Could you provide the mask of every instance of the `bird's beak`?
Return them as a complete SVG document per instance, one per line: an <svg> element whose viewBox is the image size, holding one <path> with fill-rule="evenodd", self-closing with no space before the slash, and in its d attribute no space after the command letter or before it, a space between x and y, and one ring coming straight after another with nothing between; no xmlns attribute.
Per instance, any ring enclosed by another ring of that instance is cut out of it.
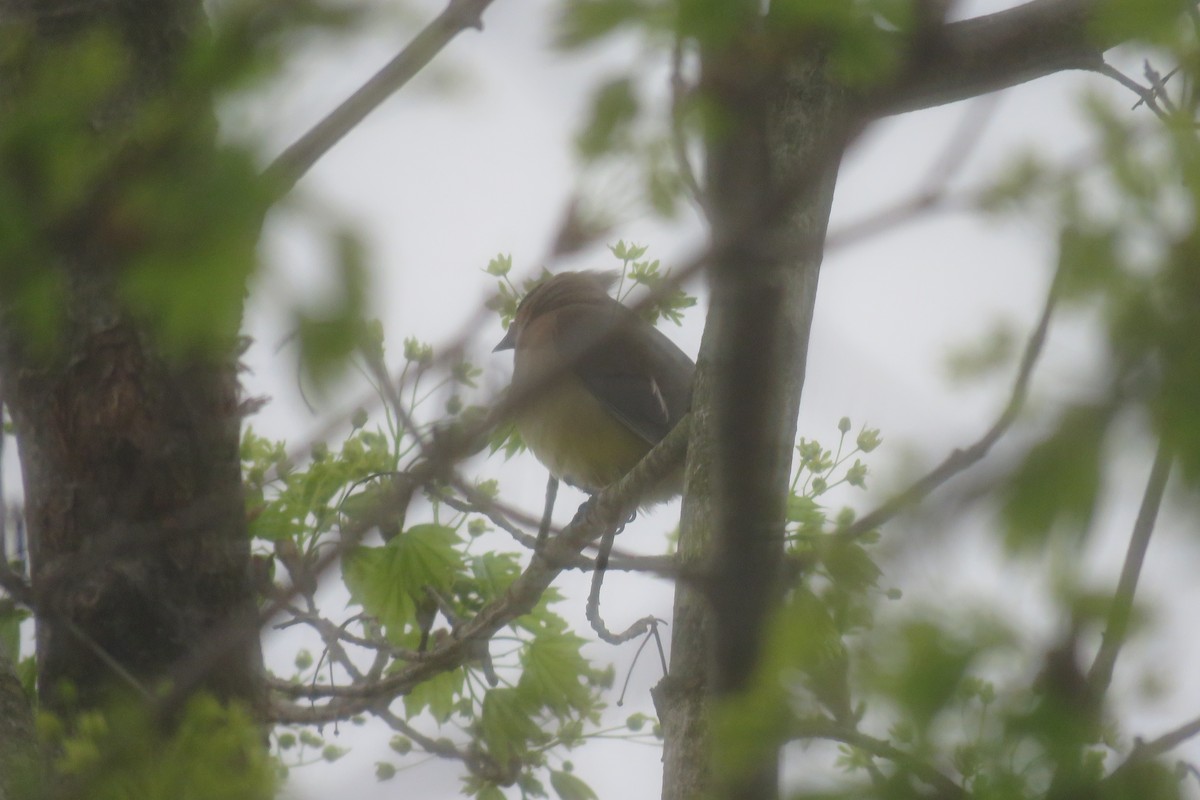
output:
<svg viewBox="0 0 1200 800"><path fill-rule="evenodd" d="M498 344L494 347L492 352L498 352L504 350L514 349L516 344L516 323L510 325L505 335Z"/></svg>

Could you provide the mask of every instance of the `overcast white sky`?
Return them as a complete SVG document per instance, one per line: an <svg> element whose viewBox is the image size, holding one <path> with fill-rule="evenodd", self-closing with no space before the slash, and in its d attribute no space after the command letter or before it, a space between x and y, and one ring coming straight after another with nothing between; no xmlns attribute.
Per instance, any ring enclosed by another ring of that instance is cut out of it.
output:
<svg viewBox="0 0 1200 800"><path fill-rule="evenodd" d="M496 252L510 253L522 274L541 267L566 200L578 181L570 144L592 84L611 67L624 67L633 50L617 46L580 57L561 58L547 46L551 0L498 0L485 16L485 31L463 34L437 59L433 71L393 98L320 162L299 188L311 214L274 214L262 248L270 270L251 298L248 390L274 399L251 423L261 432L291 441L321 426L363 390L351 386L313 416L298 397L293 352L275 349L288 330L278 311L281 296L319 298L324 290L312 221L349 222L364 234L374 268L373 312L383 320L394 359L409 334L436 344L454 339L494 284L481 270ZM915 474L920 465L979 435L1002 404L1003 378L965 387L946 381L945 356L951 348L978 340L1001 318L1027 329L1037 313L1054 258L1052 236L1034 220L999 222L943 214L829 253L822 274L800 425L802 435L832 440L841 415L882 428L886 444L873 459L877 490ZM370 76L410 38L413 28L388 19L368 35L320 43L296 53L287 79L265 100L228 118L266 126L276 147L282 148ZM907 196L936 160L971 103L886 120L868 133L846 159L834 206L833 230ZM900 558L884 583L904 587L909 596L978 598L1025 615L1033 635L1048 635L1060 621L1038 618L1041 594L1029 574L998 568L983 539L965 532ZM1076 96L1082 85L1101 85L1098 78L1063 74L1005 93L957 185L964 186L996 172L1023 148L1068 155L1084 146ZM338 764L296 771L290 793L297 798L456 797L458 769L434 761L401 773L392 783L376 784L372 762L383 755L388 734L372 728L368 737L345 725L342 739L355 750ZM603 797L648 800L659 794L659 751L625 743L602 743L577 752L577 770ZM1038 376L1038 395L1048 402L1074 396L1088 386L1091 358L1082 328L1056 334ZM672 587L654 579L614 576L606 585L605 613L613 627L647 613L670 617ZM672 226L634 217L612 236L650 245L667 266L695 251L703 237L694 219ZM1152 547L1147 584L1185 586L1196 552L1179 559L1183 521L1176 515ZM505 499L539 509L545 474L527 454L502 470ZM1169 653L1185 693L1197 698L1195 649L1185 650L1167 629L1146 652L1151 663ZM1115 494L1098 570L1113 568L1134 510L1124 494ZM493 318L475 339L475 351L492 388L505 384L511 359L488 353L502 331ZM671 510L624 533L621 546L651 552L661 548L661 533L672 526ZM652 711L647 691L660 677L654 658L637 665L625 711ZM702 306L668 334L694 356L703 323ZM1163 708L1135 733L1153 735L1200 704ZM586 632L577 574L564 578L575 608L569 616ZM1133 453L1130 493L1136 497L1149 462L1149 453ZM628 665L635 644L623 648L593 647L592 654ZM599 246L571 266L616 266ZM424 0L407 4L428 20L443 3ZM962 3L960 14L995 10L1010 3ZM276 658L291 658L286 641L276 635L267 644ZM889 537L921 536L920 526L897 523ZM1136 671L1121 671L1117 681L1131 687ZM569 516L573 494L565 492L561 508ZM848 496L860 509L870 507L863 497ZM482 469L500 475L499 459Z"/></svg>

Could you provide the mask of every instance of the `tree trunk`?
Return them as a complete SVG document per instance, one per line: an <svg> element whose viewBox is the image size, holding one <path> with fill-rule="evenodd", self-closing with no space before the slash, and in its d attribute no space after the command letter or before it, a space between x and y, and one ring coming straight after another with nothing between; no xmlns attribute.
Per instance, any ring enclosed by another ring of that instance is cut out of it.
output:
<svg viewBox="0 0 1200 800"><path fill-rule="evenodd" d="M11 286L20 270L53 276L60 290L56 310L24 307L11 292L0 309L0 372L20 451L37 622L39 692L46 707L62 713L92 707L114 691L151 695L167 681L181 697L199 689L257 705L261 666L240 473L236 330L222 331L220 348L165 349L142 313L131 310L121 290L122 272L140 237L162 235L137 229L139 220L121 220L118 228L101 201L57 229L53 219L33 249L42 256L35 264L0 264L0 273ZM175 66L203 23L199 0L114 0L92 3L9 0L0 4L0 18L7 37L31 36L23 55L4 64L6 111L21 110L23 80L37 74L52 48L83 40L83 34L103 29L119 45L124 77L104 103L68 123L83 131L120 138L147 102L171 95ZM178 160L210 158L215 146L211 109L201 109L176 124L187 134L154 141L154 149L124 140L133 170L167 157ZM52 344L36 343L27 324L32 313L57 321ZM18 155L0 152L6 179L21 180Z"/></svg>
<svg viewBox="0 0 1200 800"><path fill-rule="evenodd" d="M12 660L4 647L0 644L0 800L18 800L22 798L34 797L39 776L39 767L33 713L29 699L15 672Z"/></svg>
<svg viewBox="0 0 1200 800"><path fill-rule="evenodd" d="M704 58L704 85L723 111L708 149L707 188L716 259L711 271L712 300L698 361L688 472L679 549L685 571L703 564L704 591L681 585L675 598L671 670L658 693L665 738L663 797L668 800L702 797L772 798L777 796L777 760L771 759L750 776L727 776L716 784L708 771L710 748L706 698L728 698L747 688L757 664L767 615L779 597L786 501L796 425L823 244L848 118L845 96L826 76L823 60L817 54L794 62L790 68L745 70L756 59L736 48Z"/></svg>

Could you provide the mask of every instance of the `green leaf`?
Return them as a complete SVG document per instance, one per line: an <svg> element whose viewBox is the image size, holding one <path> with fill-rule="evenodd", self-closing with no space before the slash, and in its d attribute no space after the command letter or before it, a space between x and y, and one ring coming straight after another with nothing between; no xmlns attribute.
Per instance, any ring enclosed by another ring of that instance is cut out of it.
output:
<svg viewBox="0 0 1200 800"><path fill-rule="evenodd" d="M859 592L875 586L883 573L861 545L830 537L821 552L821 561L830 577L841 590Z"/></svg>
<svg viewBox="0 0 1200 800"><path fill-rule="evenodd" d="M507 254L501 253L491 259L485 269L488 274L498 277L502 277L506 275L511 271L512 265L512 259L511 254Z"/></svg>
<svg viewBox="0 0 1200 800"><path fill-rule="evenodd" d="M1008 322L997 322L980 339L959 343L946 356L946 366L951 378L960 381L979 378L1009 363L1012 359L1018 341L1013 325Z"/></svg>
<svg viewBox="0 0 1200 800"><path fill-rule="evenodd" d="M410 718L427 709L439 724L443 724L449 719L455 708L464 686L465 672L462 668L442 672L417 684L403 698L406 714Z"/></svg>
<svg viewBox="0 0 1200 800"><path fill-rule="evenodd" d="M485 600L494 599L502 595L521 573L520 563L514 553L488 552L473 557L470 562L471 571L479 586L479 590Z"/></svg>
<svg viewBox="0 0 1200 800"><path fill-rule="evenodd" d="M485 696L479 722L481 735L489 754L503 764L514 758L520 758L529 750L530 744L546 741L549 737L541 729L534 717L536 706L532 707L522 697L516 689L508 688L490 689Z"/></svg>
<svg viewBox="0 0 1200 800"><path fill-rule="evenodd" d="M587 784L571 772L552 770L550 774L550 782L553 789L561 800L598 800L597 795Z"/></svg>
<svg viewBox="0 0 1200 800"><path fill-rule="evenodd" d="M1099 293L1104 293L1116 289L1125 282L1116 255L1118 245L1115 231L1102 228L1085 228L1069 225L1063 228L1059 236L1059 284L1062 298L1074 301L1089 300Z"/></svg>
<svg viewBox="0 0 1200 800"><path fill-rule="evenodd" d="M930 622L914 622L906 625L900 633L901 638L889 649L892 660L891 672L885 683L890 689L891 696L906 709L920 732L928 731L935 716L947 708L960 692L962 683L967 677L967 670L977 656L972 646L948 635Z"/></svg>
<svg viewBox="0 0 1200 800"><path fill-rule="evenodd" d="M807 688L824 704L839 713L848 712L849 700L846 685L846 653L838 630L830 614L820 600L806 588L795 590L782 609L778 610L770 621L762 657L748 690L717 704L713 720L715 768L721 775L742 775L788 738L788 728L798 711L798 689Z"/></svg>
<svg viewBox="0 0 1200 800"><path fill-rule="evenodd" d="M638 103L631 80L625 77L612 79L598 88L593 98L590 116L584 128L577 137L576 146L579 153L584 159L592 160L616 150L627 149L630 143L630 127L638 112Z"/></svg>
<svg viewBox="0 0 1200 800"><path fill-rule="evenodd" d="M230 150L205 155L203 149L172 143L179 152L157 160L155 170L128 180L110 212L125 224L135 225L139 245L121 273L121 291L127 302L152 324L162 343L182 355L199 346L223 345L238 333L247 281L257 266L257 244L263 213L269 198L250 156Z"/></svg>
<svg viewBox="0 0 1200 800"><path fill-rule="evenodd" d="M348 751L347 749L336 745L328 744L322 750L321 759L329 763L335 762L344 756Z"/></svg>
<svg viewBox="0 0 1200 800"><path fill-rule="evenodd" d="M597 41L626 26L643 24L648 21L656 4L645 0L567 0L560 5L561 11L556 25L555 42L557 46L566 49L574 49Z"/></svg>
<svg viewBox="0 0 1200 800"><path fill-rule="evenodd" d="M325 295L326 301L321 308L313 310L297 310L296 326L304 368L318 387L324 387L347 367L351 356L362 347L368 353L377 352L376 328L365 319L369 270L364 246L359 238L347 231L338 231L333 238L336 254L330 269L337 281L335 290Z"/></svg>
<svg viewBox="0 0 1200 800"><path fill-rule="evenodd" d="M535 637L522 652L521 662L524 669L517 688L528 701L543 704L557 715L564 716L575 710L589 710L593 704L592 694L583 679L591 667L581 652L585 639L571 634L545 633Z"/></svg>
<svg viewBox="0 0 1200 800"><path fill-rule="evenodd" d="M1172 34L1183 12L1181 5L1177 0L1106 0L1100 2L1091 17L1090 31L1100 41L1108 45L1133 39L1144 39L1163 42Z"/></svg>
<svg viewBox="0 0 1200 800"><path fill-rule="evenodd" d="M811 497L790 493L787 499L786 513L788 523L798 523L800 533L811 535L819 534L822 530L826 520L826 514L822 507Z"/></svg>
<svg viewBox="0 0 1200 800"><path fill-rule="evenodd" d="M493 785L489 784L482 787L479 792L475 795L476 800L507 800L505 793L500 789Z"/></svg>
<svg viewBox="0 0 1200 800"><path fill-rule="evenodd" d="M190 701L171 734L165 736L162 726L143 708L133 705L115 705L79 716L69 738L62 742L61 754L55 766L77 786L86 786L88 800L123 800L134 797L144 800L205 800L218 797L230 800L269 800L276 792L275 768L261 742L262 729L240 709L226 707L211 697L198 697Z"/></svg>
<svg viewBox="0 0 1200 800"><path fill-rule="evenodd" d="M1092 514L1100 484L1100 463L1101 449L1111 412L1103 407L1079 406L1065 413L1056 430L1030 450L1003 490L1002 514L1007 527L1007 544L1015 548L1034 546L1044 541L1056 523L1063 522L1077 526L1080 531L1086 530L1086 521Z"/></svg>
<svg viewBox="0 0 1200 800"><path fill-rule="evenodd" d="M15 663L20 660L20 628L22 621L28 617L27 613L16 607L12 607L4 611L0 611L0 659L6 660Z"/></svg>
<svg viewBox="0 0 1200 800"><path fill-rule="evenodd" d="M448 591L464 566L456 547L461 542L455 529L435 524L422 524L411 528L382 547L361 546L348 551L343 558L343 573L352 598L389 629L389 636L397 636L415 620L416 599L423 597L427 586L443 591Z"/></svg>

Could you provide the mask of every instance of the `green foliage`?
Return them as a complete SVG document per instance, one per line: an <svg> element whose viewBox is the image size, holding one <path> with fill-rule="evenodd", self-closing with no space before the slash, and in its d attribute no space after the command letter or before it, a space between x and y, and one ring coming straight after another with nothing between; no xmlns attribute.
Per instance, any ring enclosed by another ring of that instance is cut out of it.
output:
<svg viewBox="0 0 1200 800"><path fill-rule="evenodd" d="M572 773L568 771L551 771L550 777L551 785L558 797L562 800L598 800L597 796L589 786Z"/></svg>
<svg viewBox="0 0 1200 800"><path fill-rule="evenodd" d="M463 362L442 366L431 346L411 337L403 343L404 372L383 399L390 399L381 425L362 410L339 445L314 447L305 463L294 464L285 446L246 432L242 447L252 537L271 547L316 614L316 598L304 587L307 576L329 544L368 534L362 542L341 552L342 575L357 613L335 626L355 636L337 652L327 649L316 659L305 650L296 655L292 680L303 686L320 679L328 661L344 668L351 651L372 662L373 675L390 676L407 668L426 631L430 649L436 649L461 621L504 596L522 569L520 553L497 548L489 520L463 498L450 486L432 486L425 493L422 521L409 520L411 500L398 476L422 454L409 425L425 411L422 405L439 391L454 391L473 382L478 369ZM611 671L595 669L580 652L586 640L571 633L565 620L552 609L562 596L549 588L531 612L514 621L501 653L496 642L488 643L465 668L447 669L413 687L402 699L402 718L415 728L433 725L444 733L437 741L416 734L393 741L397 759L417 759L430 747L470 752L505 771L514 769L520 785L538 786L537 773L550 769L545 754L582 745L600 719L601 692L612 684ZM309 728L278 730L275 740L276 753L286 768L340 758L345 751ZM386 363L381 336L374 336L363 357L378 366ZM489 780L473 774L466 790L486 798L497 788ZM586 784L574 776L556 778L565 791L586 797ZM375 765L377 779L390 780L402 765L386 759ZM497 495L494 481L474 489L483 499ZM390 405L397 397L409 404L401 410Z"/></svg>
<svg viewBox="0 0 1200 800"><path fill-rule="evenodd" d="M466 676L463 670L445 671L417 686L403 698L405 713L411 718L426 710L439 725L447 723L454 712L460 708L462 695L464 691ZM408 751L398 753L405 756L412 746L410 739L404 739L407 744Z"/></svg>
<svg viewBox="0 0 1200 800"><path fill-rule="evenodd" d="M333 236L332 268L341 291L333 295L334 299L318 310L296 309L295 324L304 367L317 386L322 387L343 373L352 354L381 345L370 325L363 322L368 287L366 255L358 238L344 229Z"/></svg>
<svg viewBox="0 0 1200 800"><path fill-rule="evenodd" d="M593 159L620 147L629 147L631 134L630 127L638 112L638 103L632 83L627 77L617 77L600 86L593 98L593 105L590 116L577 140L577 151L586 159Z"/></svg>
<svg viewBox="0 0 1200 800"><path fill-rule="evenodd" d="M990 374L1011 362L1017 343L1016 332L1011 324L997 323L980 341L965 343L947 355L947 367L951 377L964 382Z"/></svg>
<svg viewBox="0 0 1200 800"><path fill-rule="evenodd" d="M622 262L621 279L617 291L618 299L625 300L636 286L640 286L652 292L659 292L670 277L670 270L662 272L659 260L641 259L649 248L619 241L608 248L614 257ZM676 286L642 309L642 315L652 324L656 324L661 317L678 325L682 324L683 311L696 305L696 298L688 294L682 287Z"/></svg>
<svg viewBox="0 0 1200 800"><path fill-rule="evenodd" d="M30 614L27 610L10 603L0 604L0 659L4 659L15 663L19 661L21 653L20 640L20 634L21 624L30 618Z"/></svg>
<svg viewBox="0 0 1200 800"><path fill-rule="evenodd" d="M1043 545L1053 526L1061 520L1073 531L1086 530L1100 487L1101 448L1110 413L1106 408L1078 407L1067 412L1053 433L1030 450L1003 494L1003 515L1008 528L1008 543L1013 546L1034 547Z"/></svg>
<svg viewBox="0 0 1200 800"><path fill-rule="evenodd" d="M882 441L877 429L860 428L852 448L846 444L854 425L845 416L838 422L839 444L835 450L827 450L817 441L802 438L796 448L798 457L787 508L788 557L808 568L803 580L790 587L783 605L771 615L763 655L749 690L722 703L714 715L715 766L718 774L739 775L793 735L797 722L825 712L844 724L852 724L855 716L850 693L848 639L870 629L881 571L864 546L876 540L872 532L851 539L841 533L854 519L848 508L832 515L819 499L841 484L863 489L868 468L854 456L874 450Z"/></svg>
<svg viewBox="0 0 1200 800"><path fill-rule="evenodd" d="M912 4L906 0L860 0L853 2L826 0L779 0L771 3L768 18L771 34L782 42L795 42L799 37L823 43L828 50L829 64L835 75L849 87L860 88L877 85L895 74L905 55L914 21Z"/></svg>
<svg viewBox="0 0 1200 800"><path fill-rule="evenodd" d="M303 0L288 4L287 15L272 13L259 2L222 3L207 33L172 54L172 61L134 71L125 31L94 25L50 40L13 25L0 52L0 68L9 76L0 127L0 288L9 318L19 327L28 346L49 356L59 340L68 303L78 308L81 297L104 297L107 325L127 318L147 327L161 351L172 358L231 351L238 336L247 283L258 268L257 244L265 211L278 196L260 172L259 142L248 136L217 138L214 99L253 88L272 76L297 36L316 27L329 30L353 19L347 11ZM304 357L318 375L326 375L335 359L344 363L353 319L361 314L362 268L335 242L341 253L333 269L347 302L312 319L297 311ZM152 72L170 81L170 91L146 91L146 77ZM86 253L87 287L68 278Z"/></svg>
<svg viewBox="0 0 1200 800"><path fill-rule="evenodd" d="M406 628L415 625L416 606L424 598L426 587L441 592L449 590L464 566L459 549L461 540L456 529L434 524L421 524L410 528L380 547L361 546L346 552L343 558L343 576L353 600L382 625L390 640L398 644L415 646L415 630L406 632Z"/></svg>
<svg viewBox="0 0 1200 800"><path fill-rule="evenodd" d="M276 795L276 770L261 747L261 730L250 715L238 709L225 707L209 697L193 697L169 735L140 702L122 704L82 714L75 722L74 731L68 734L63 726L43 717L40 728L60 754L55 764L67 787L64 797L78 797L93 800L125 800L131 796L148 800L208 800L218 797L234 800L268 800Z"/></svg>
<svg viewBox="0 0 1200 800"><path fill-rule="evenodd" d="M591 689L586 680L594 671L581 653L585 640L573 634L547 632L530 642L521 655L523 671L517 689L529 701L538 703L553 713L565 716L574 708L583 709L592 704Z"/></svg>
<svg viewBox="0 0 1200 800"><path fill-rule="evenodd" d="M8 75L19 69L23 78L0 123L0 205L6 220L0 231L0 289L6 297L19 297L18 314L37 341L48 346L57 333L65 283L56 257L66 240L90 242L95 271L118 270L118 287L131 312L151 323L170 353L232 341L238 330L246 279L256 266L255 247L268 195L250 155L233 147L213 146L214 125L207 107L195 95L218 88L211 84L149 99L119 118L109 110L129 81L128 60L116 36L100 28L53 46L34 46L17 38L3 54Z"/></svg>
<svg viewBox="0 0 1200 800"><path fill-rule="evenodd" d="M258 178L256 165L249 154L227 149L208 152L198 145L170 141L179 134L170 126L198 124L194 120L172 117L173 109L162 109L163 119L148 122L155 130L140 135L166 139L154 146L177 148L178 158L156 161L156 170L135 181L123 180L121 194L109 209L116 224L124 224L139 241L136 251L129 254L122 276L122 291L131 308L150 320L170 351L222 343L238 331L247 280L257 265L256 244L269 195Z"/></svg>
<svg viewBox="0 0 1200 800"><path fill-rule="evenodd" d="M617 31L627 29L666 28L671 18L671 4L657 0L568 0L561 5L557 22L556 41L561 48L572 49L594 43Z"/></svg>
<svg viewBox="0 0 1200 800"><path fill-rule="evenodd" d="M1141 39L1159 43L1173 40L1177 35L1177 23L1183 12L1181 5L1173 0L1106 0L1098 4L1098 9L1091 21L1091 32L1101 41L1107 42L1116 40Z"/></svg>
<svg viewBox="0 0 1200 800"><path fill-rule="evenodd" d="M311 461L303 468L293 467L283 443L264 440L249 428L243 438L242 457L245 468L247 497L251 515L250 532L253 537L274 541L286 538L294 539L305 550L313 551L347 516L346 502L352 510L354 498L380 491L379 477L396 469L398 453L382 431L360 428L351 433L336 453L330 453L326 447L314 447Z"/></svg>

